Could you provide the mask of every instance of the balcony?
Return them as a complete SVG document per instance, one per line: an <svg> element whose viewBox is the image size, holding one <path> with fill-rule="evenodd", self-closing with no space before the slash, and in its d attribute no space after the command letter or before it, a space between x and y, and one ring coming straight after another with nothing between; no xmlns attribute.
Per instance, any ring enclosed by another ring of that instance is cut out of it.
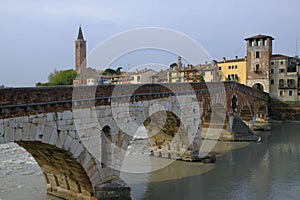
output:
<svg viewBox="0 0 300 200"><path fill-rule="evenodd" d="M298 72L287 72L287 76L297 76L298 74Z"/></svg>
<svg viewBox="0 0 300 200"><path fill-rule="evenodd" d="M294 84L290 84L292 85L279 85L279 89L297 89L297 86Z"/></svg>

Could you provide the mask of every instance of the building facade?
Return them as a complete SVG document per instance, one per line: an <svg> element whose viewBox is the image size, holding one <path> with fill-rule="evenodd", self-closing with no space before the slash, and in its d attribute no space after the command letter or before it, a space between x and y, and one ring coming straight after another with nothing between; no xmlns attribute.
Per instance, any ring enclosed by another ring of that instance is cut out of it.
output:
<svg viewBox="0 0 300 200"><path fill-rule="evenodd" d="M238 58L236 57L235 59L227 60L224 56L223 61L217 62L217 64L219 72L220 77L220 81L236 81L240 83L245 85L247 84L246 75L246 63L247 59L246 57L242 58Z"/></svg>
<svg viewBox="0 0 300 200"><path fill-rule="evenodd" d="M149 69L145 68L145 69L136 70L135 72L128 72L130 79L130 83L133 84L139 84L152 83L152 77L157 74L157 72L151 69Z"/></svg>
<svg viewBox="0 0 300 200"><path fill-rule="evenodd" d="M297 101L299 100L300 76L300 59L296 57L290 57L285 55L281 55L279 54L277 55L273 55L271 56L270 67L270 97L281 100L282 101Z"/></svg>
<svg viewBox="0 0 300 200"><path fill-rule="evenodd" d="M167 73L167 82L210 82L219 81L219 78L217 65L213 62L209 64L203 64L195 65L189 64L186 66L183 65L181 61L181 57L179 55L177 65L174 69L175 70L169 70Z"/></svg>

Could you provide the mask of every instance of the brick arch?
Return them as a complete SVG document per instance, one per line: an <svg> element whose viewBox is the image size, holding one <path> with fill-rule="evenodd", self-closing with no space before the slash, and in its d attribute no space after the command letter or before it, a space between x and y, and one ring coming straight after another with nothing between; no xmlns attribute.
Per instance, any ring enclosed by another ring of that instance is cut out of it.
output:
<svg viewBox="0 0 300 200"><path fill-rule="evenodd" d="M43 172L46 184L47 193L56 196L64 198L85 198L96 199L94 189L101 179L100 173L97 167L98 163L89 152L81 143L77 136L72 135L67 132L61 131L57 127L43 124L35 123L18 118L4 120L7 128L4 133L4 142L15 142L31 154L38 164Z"/></svg>
<svg viewBox="0 0 300 200"><path fill-rule="evenodd" d="M247 104L249 103L247 101L242 107L238 114L240 114L238 115L242 118L241 119L247 122L248 122L252 120L254 115L253 112L253 107L252 109L251 105Z"/></svg>
<svg viewBox="0 0 300 200"><path fill-rule="evenodd" d="M152 143L152 155L175 159L185 159L181 157L183 153L181 149L186 149L187 152L191 152L197 149L197 145L193 145L193 147L190 147L199 133L200 121L200 108L197 99L190 96L185 96L173 97L175 96L152 101L150 101L148 105L142 113L137 117L142 122L146 129L148 134L152 136L156 134L157 132L161 133L162 132L167 135L169 139L162 140L156 147L154 143ZM162 130L156 130L153 125L153 123L151 127L151 118L153 117L154 125L157 123L161 123L157 127ZM169 153L160 152L161 148L169 149ZM155 121L155 115L159 116L160 121ZM161 120L162 118L165 120Z"/></svg>
<svg viewBox="0 0 300 200"><path fill-rule="evenodd" d="M229 112L234 112L234 113L238 111L239 101L237 95L234 93L233 92L230 103L230 108Z"/></svg>
<svg viewBox="0 0 300 200"><path fill-rule="evenodd" d="M252 115L253 115L253 98L248 94L237 92L239 93L234 93L235 96L236 94L237 100L237 109L236 111L239 116L242 112L242 110L247 108L248 106L250 110Z"/></svg>
<svg viewBox="0 0 300 200"><path fill-rule="evenodd" d="M101 161L101 166L103 170L105 170L106 177L102 177L105 179L113 177L118 176L122 166L122 161L132 138L132 135L125 133L118 127L118 123L111 117L104 117L99 120L99 126L101 130L100 133L99 138L101 138L101 158L98 159Z"/></svg>
<svg viewBox="0 0 300 200"><path fill-rule="evenodd" d="M255 113L257 118L264 119L266 119L268 115L268 107L266 105L262 104L260 104L257 108L256 113Z"/></svg>
<svg viewBox="0 0 300 200"><path fill-rule="evenodd" d="M180 120L177 115L172 112L168 111L157 111L153 113L143 122L143 124L147 132L153 155L154 154L156 149L158 151L161 149L166 148L171 151L171 144L177 134L180 134L180 131L184 131ZM159 156L164 157L171 158L171 155L164 155L160 154Z"/></svg>

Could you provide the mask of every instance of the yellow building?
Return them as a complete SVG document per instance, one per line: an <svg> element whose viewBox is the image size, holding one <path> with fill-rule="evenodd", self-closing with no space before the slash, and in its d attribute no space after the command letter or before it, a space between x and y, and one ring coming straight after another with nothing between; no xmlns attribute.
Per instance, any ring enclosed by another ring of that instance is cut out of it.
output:
<svg viewBox="0 0 300 200"><path fill-rule="evenodd" d="M223 58L223 61L217 62L217 65L219 70L220 80L223 81L231 80L236 81L242 84L246 85L246 57L244 58L238 58L230 60L226 60L226 58Z"/></svg>

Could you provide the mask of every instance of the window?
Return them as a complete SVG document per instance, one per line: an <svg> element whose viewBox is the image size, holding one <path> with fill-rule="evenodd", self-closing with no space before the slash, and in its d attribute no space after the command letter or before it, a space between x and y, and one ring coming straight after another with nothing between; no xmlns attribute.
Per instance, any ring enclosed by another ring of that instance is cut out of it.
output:
<svg viewBox="0 0 300 200"><path fill-rule="evenodd" d="M279 73L285 73L285 69L279 69Z"/></svg>
<svg viewBox="0 0 300 200"><path fill-rule="evenodd" d="M280 65L283 65L285 63L282 61L280 61Z"/></svg>
<svg viewBox="0 0 300 200"><path fill-rule="evenodd" d="M229 79L227 80L231 80L231 76L229 74L227 78Z"/></svg>
<svg viewBox="0 0 300 200"><path fill-rule="evenodd" d="M274 65L274 62L272 60L271 65Z"/></svg>
<svg viewBox="0 0 300 200"><path fill-rule="evenodd" d="M140 82L141 81L141 77L139 76L137 76L137 81Z"/></svg>
<svg viewBox="0 0 300 200"><path fill-rule="evenodd" d="M222 67L219 67L219 70L222 70Z"/></svg>
<svg viewBox="0 0 300 200"><path fill-rule="evenodd" d="M293 95L293 91L291 90L289 90L289 96L292 96Z"/></svg>
<svg viewBox="0 0 300 200"><path fill-rule="evenodd" d="M235 65L235 69L237 69L237 65Z"/></svg>
<svg viewBox="0 0 300 200"><path fill-rule="evenodd" d="M283 91L281 89L279 92L280 96L283 96Z"/></svg>
<svg viewBox="0 0 300 200"><path fill-rule="evenodd" d="M280 79L279 82L279 87L284 87L284 79Z"/></svg>
<svg viewBox="0 0 300 200"><path fill-rule="evenodd" d="M211 75L213 75L213 71L211 71Z"/></svg>
<svg viewBox="0 0 300 200"><path fill-rule="evenodd" d="M292 79L288 79L287 82L288 87L294 87L295 83L294 85L294 80Z"/></svg>
<svg viewBox="0 0 300 200"><path fill-rule="evenodd" d="M228 66L228 69L231 69L231 66Z"/></svg>
<svg viewBox="0 0 300 200"><path fill-rule="evenodd" d="M256 58L260 58L260 52L256 52Z"/></svg>
<svg viewBox="0 0 300 200"><path fill-rule="evenodd" d="M259 72L259 64L256 64L255 68L255 72Z"/></svg>
<svg viewBox="0 0 300 200"><path fill-rule="evenodd" d="M271 71L271 74L274 74L274 69L269 70Z"/></svg>
<svg viewBox="0 0 300 200"><path fill-rule="evenodd" d="M266 40L263 40L263 46L267 45L266 44Z"/></svg>
<svg viewBox="0 0 300 200"><path fill-rule="evenodd" d="M274 85L274 79L271 79L270 82L271 85Z"/></svg>

